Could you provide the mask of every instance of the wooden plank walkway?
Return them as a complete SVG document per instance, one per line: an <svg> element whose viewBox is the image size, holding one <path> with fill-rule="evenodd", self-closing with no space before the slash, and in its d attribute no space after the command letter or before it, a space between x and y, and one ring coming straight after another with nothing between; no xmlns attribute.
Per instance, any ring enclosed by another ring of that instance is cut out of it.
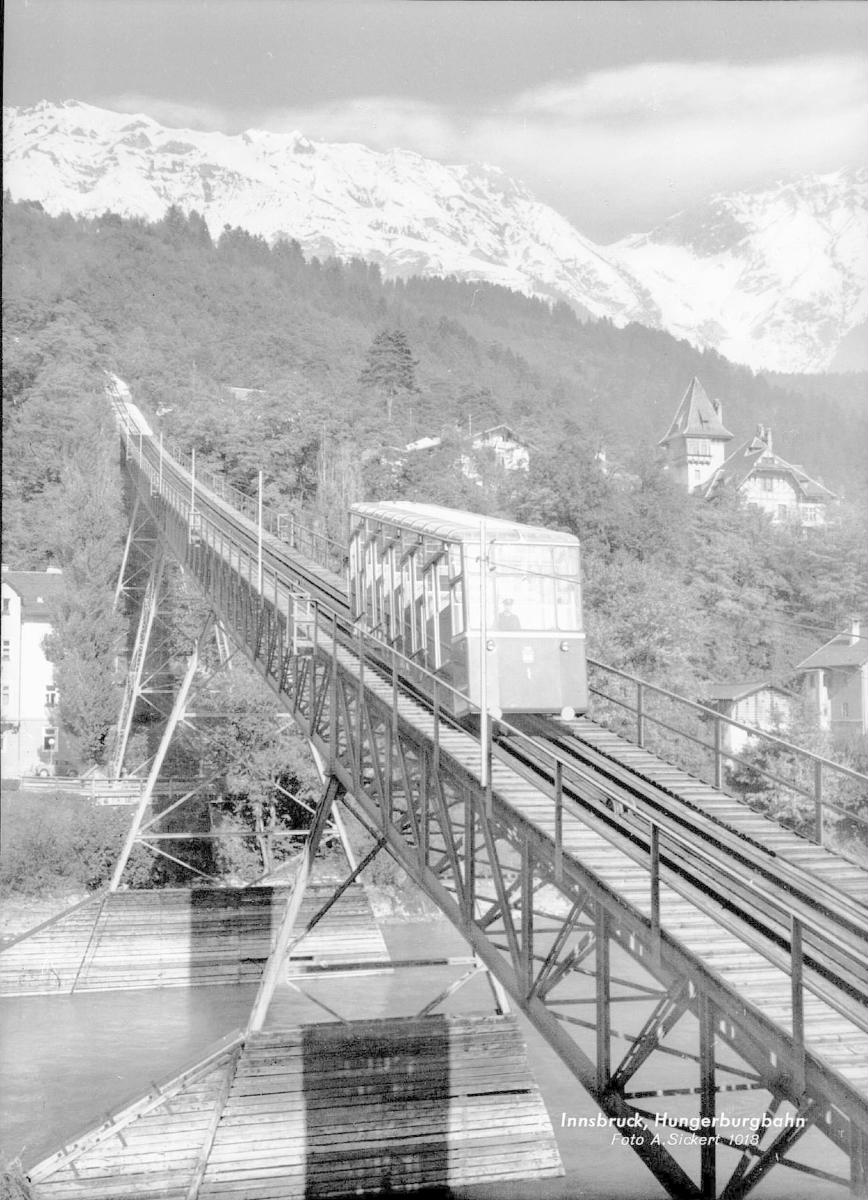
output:
<svg viewBox="0 0 868 1200"><path fill-rule="evenodd" d="M774 964L747 943L709 912L664 884L660 888L662 928L702 964L711 969L736 997L753 1005L785 1032L792 1033L790 973ZM649 871L592 829L576 812L565 806L562 831L564 851L650 920L651 911ZM805 1041L807 1050L838 1073L862 1096L868 1091L868 1033L819 997L808 996L805 1003ZM554 856L555 817L553 800L495 757L492 766L492 790L499 800L533 824L551 843ZM440 746L470 775L479 780L481 771L479 742L461 731L440 727ZM434 717L409 697L398 696L398 714L430 741L434 733ZM365 684L390 706L392 687L368 673ZM344 652L338 651L343 664L353 671L353 660Z"/></svg>
<svg viewBox="0 0 868 1200"><path fill-rule="evenodd" d="M677 798L684 804L773 852L776 856L834 886L841 892L862 904L868 905L868 863L863 867L795 833L752 809L745 803L712 787L696 777L666 762L587 718L578 718L561 724L570 734L618 765L635 772Z"/></svg>
<svg viewBox="0 0 868 1200"><path fill-rule="evenodd" d="M660 890L661 927L702 963L713 970L743 1000L749 1002L781 1028L792 1034L792 1021L790 1005L791 985L789 972L775 966L711 915L663 883ZM650 920L651 908L648 871L571 813L563 813L563 849ZM805 1004L805 1039L807 1048L834 1069L862 1094L868 1091L868 1033L819 998L808 997ZM554 841L554 807L546 797L527 786L525 792L513 791L509 803ZM507 769L496 763L492 775L494 791L499 792L501 773Z"/></svg>
<svg viewBox="0 0 868 1200"><path fill-rule="evenodd" d="M35 994L159 987L201 986L258 982L274 940L289 891L288 887L135 891L101 894L10 944L0 954L0 994ZM323 964L381 962L388 958L386 946L361 884L349 888L312 931L293 948L290 957L294 973L302 973ZM298 927L300 932L333 893L333 884L310 883L302 905Z"/></svg>
<svg viewBox="0 0 868 1200"><path fill-rule="evenodd" d="M526 1049L514 1017L436 1016L318 1025L251 1035L244 1044L236 1040L151 1096L142 1098L29 1171L43 1200L124 1200L128 1197L170 1197L179 1200L300 1200L304 1197L407 1193L421 1188L557 1176L564 1174L549 1117L528 1065Z"/></svg>

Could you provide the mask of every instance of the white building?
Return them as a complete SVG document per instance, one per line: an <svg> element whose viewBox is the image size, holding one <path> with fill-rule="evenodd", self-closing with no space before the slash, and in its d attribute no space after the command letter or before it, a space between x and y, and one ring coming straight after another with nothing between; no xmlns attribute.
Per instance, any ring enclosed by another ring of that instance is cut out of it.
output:
<svg viewBox="0 0 868 1200"><path fill-rule="evenodd" d="M56 569L40 572L7 570L4 566L2 577L2 646L0 680L2 687L2 777L13 778L38 774L53 774L57 763L63 756L62 736L57 718L58 693L54 680L54 665L46 659L43 642L51 630L50 604L59 594L62 584L61 572Z"/></svg>
<svg viewBox="0 0 868 1200"><path fill-rule="evenodd" d="M722 424L722 408L719 400L710 400L699 380L694 377L683 397L667 432L659 443L666 450L667 468L680 485L690 492L700 489L718 470L724 462L726 443L734 437Z"/></svg>
<svg viewBox="0 0 868 1200"><path fill-rule="evenodd" d="M828 510L837 500L835 493L807 474L802 467L788 463L774 452L771 428L760 425L754 437L737 448L714 474L705 489L705 496L712 497L723 487L732 487L744 502L765 512L774 524L794 523L805 528L825 525Z"/></svg>
<svg viewBox="0 0 868 1200"><path fill-rule="evenodd" d="M508 425L501 424L485 430L473 436L472 445L474 450L492 450L499 465L505 470L529 470L529 448Z"/></svg>
<svg viewBox="0 0 868 1200"><path fill-rule="evenodd" d="M507 424L500 424L465 438L459 435L460 442L466 448L460 452L461 470L465 477L477 483L481 483L481 462L477 456L485 452L492 452L496 465L505 471L529 471L530 452L528 446ZM423 436L400 449L396 448L392 451L393 457L387 460L397 467L405 454L439 449L444 443L443 436Z"/></svg>
<svg viewBox="0 0 868 1200"><path fill-rule="evenodd" d="M795 696L765 679L740 683L724 684L712 684L707 687L704 702L727 718L761 731L783 737L792 719ZM738 755L751 741L751 733L736 726L722 724L723 749Z"/></svg>
<svg viewBox="0 0 868 1200"><path fill-rule="evenodd" d="M807 700L816 713L820 728L841 737L857 738L868 734L868 637L861 635L860 620L853 618L847 631L840 633L797 665L795 671L805 677Z"/></svg>

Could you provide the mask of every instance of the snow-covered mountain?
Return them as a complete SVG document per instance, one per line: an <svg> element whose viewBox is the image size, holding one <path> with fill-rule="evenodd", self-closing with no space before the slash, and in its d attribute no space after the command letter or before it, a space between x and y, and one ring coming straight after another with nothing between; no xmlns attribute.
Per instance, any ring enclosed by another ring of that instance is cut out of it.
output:
<svg viewBox="0 0 868 1200"><path fill-rule="evenodd" d="M216 238L227 223L268 238L294 237L308 254L360 257L379 263L387 275L448 275L497 283L531 295L563 299L592 316L662 328L749 365L787 371L820 370L831 362L842 339L868 317L866 173L852 172L801 180L763 193L714 198L702 212L677 215L654 232L599 247L501 171L489 166L447 166L407 151L375 152L361 145L314 143L298 133L286 136L251 130L238 136L165 128L146 116L121 114L75 102L4 110L4 185L15 199L39 200L48 212L95 216L110 211L157 220L171 203L202 214Z"/></svg>
<svg viewBox="0 0 868 1200"><path fill-rule="evenodd" d="M831 365L846 335L864 324L868 311L868 171L860 170L800 178L765 191L713 197L704 207L676 215L647 235L633 236L607 249L610 255L625 266L655 298L663 328L698 345L712 347L733 361L780 370L819 370ZM863 341L862 365L864 370L867 347Z"/></svg>

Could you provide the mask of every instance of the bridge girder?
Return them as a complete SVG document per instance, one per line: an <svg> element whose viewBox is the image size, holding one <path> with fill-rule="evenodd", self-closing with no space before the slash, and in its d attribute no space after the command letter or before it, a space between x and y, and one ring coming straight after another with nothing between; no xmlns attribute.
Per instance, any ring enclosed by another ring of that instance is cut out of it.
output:
<svg viewBox="0 0 868 1200"><path fill-rule="evenodd" d="M199 523L193 539L183 511L159 496L150 500L163 537L206 591L216 611L345 791L348 806L462 933L475 952L596 1101L604 1115L630 1129L629 1144L673 1197L746 1196L773 1167L786 1166L865 1192L867 1119L865 1101L786 1032L745 1003L678 943L568 853L555 852L553 841L481 780L485 773L474 768L478 745L441 723L441 714L410 715L396 676L369 666L333 618L314 612L312 620L301 593L279 586L276 572L260 591L257 565L251 552L225 544L222 532L209 543ZM675 1154L657 1133L660 1125L688 1134L698 1124L712 1129L717 1096L737 1091L769 1097L760 1107L767 1120L755 1145L716 1135L693 1151L686 1167L682 1140ZM809 1130L819 1130L849 1165L849 1179L841 1172L824 1172L787 1156ZM640 1080L674 1059L696 1072L673 1088L641 1086ZM698 1111L660 1121L660 1115L639 1107L637 1100L677 1096L683 1107L698 1098ZM633 1031L612 1027L619 1005L645 1010ZM613 972L613 956L630 961L645 982L626 981ZM678 1044L676 1034L698 1043L698 1054ZM456 738L476 749L455 754ZM612 1055L614 1041L626 1041L626 1052ZM593 1012L593 1021L573 1016L570 1010ZM299 638L300 617L307 621L307 636ZM785 1104L786 1121L774 1123Z"/></svg>

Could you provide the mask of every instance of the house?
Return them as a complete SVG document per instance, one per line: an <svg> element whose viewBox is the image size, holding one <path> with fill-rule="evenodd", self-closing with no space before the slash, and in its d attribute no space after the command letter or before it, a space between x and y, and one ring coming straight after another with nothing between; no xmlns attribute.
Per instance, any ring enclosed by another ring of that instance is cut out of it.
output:
<svg viewBox="0 0 868 1200"><path fill-rule="evenodd" d="M707 686L702 702L729 719L768 733L783 735L790 723L796 698L789 692L764 678L740 683L714 684ZM734 754L740 754L750 740L750 735L747 731L724 723L722 727L722 748Z"/></svg>
<svg viewBox="0 0 868 1200"><path fill-rule="evenodd" d="M529 448L507 424L501 424L485 430L473 436L472 447L476 451L489 449L493 451L497 462L504 470L520 470L527 471L529 467Z"/></svg>
<svg viewBox="0 0 868 1200"><path fill-rule="evenodd" d="M806 699L817 715L820 728L844 737L857 737L868 733L868 637L861 635L859 619L853 618L847 631L839 634L815 651L796 666L795 671L805 676Z"/></svg>
<svg viewBox="0 0 868 1200"><path fill-rule="evenodd" d="M667 432L658 444L665 448L667 469L684 489L691 493L702 488L724 463L726 445L734 436L722 424L722 408L719 400L710 400L698 378L694 377L683 397Z"/></svg>
<svg viewBox="0 0 868 1200"><path fill-rule="evenodd" d="M774 524L795 523L806 528L825 525L828 508L838 500L836 494L806 473L802 467L790 464L774 453L771 428L759 425L755 435L729 455L710 479L704 489L706 497L712 497L725 487L731 487L747 503L767 513Z"/></svg>
<svg viewBox="0 0 868 1200"><path fill-rule="evenodd" d="M58 569L50 568L45 572L7 570L4 565L2 576L2 653L0 657L0 684L2 688L2 777L9 778L38 774L53 774L57 763L64 755L63 735L56 717L58 694L54 679L54 665L46 658L43 646L45 638L51 631L51 603L60 595L63 577Z"/></svg>
<svg viewBox="0 0 868 1200"><path fill-rule="evenodd" d="M496 464L505 471L529 470L529 446L507 424L500 424L468 437L457 434L464 448L460 454L461 469L466 478L481 484L481 477L476 454L488 451L493 452ZM400 448L388 448L390 457L383 460L393 466L400 466L406 455L436 449L443 445L443 438L439 436L425 436Z"/></svg>

